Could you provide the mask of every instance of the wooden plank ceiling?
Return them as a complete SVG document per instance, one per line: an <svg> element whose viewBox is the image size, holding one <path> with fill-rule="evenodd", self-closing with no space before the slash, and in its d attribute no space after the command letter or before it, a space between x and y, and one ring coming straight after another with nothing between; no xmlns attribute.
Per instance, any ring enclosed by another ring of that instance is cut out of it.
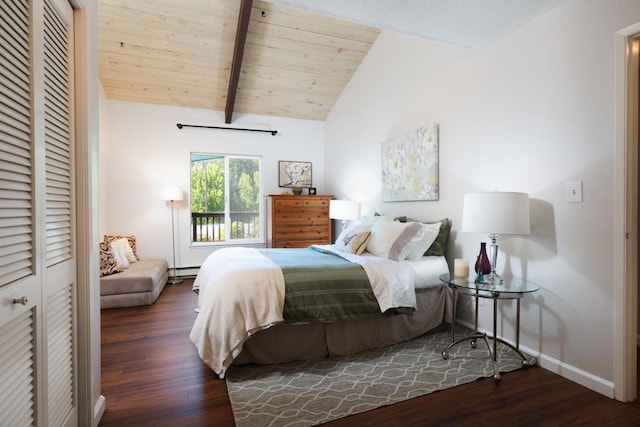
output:
<svg viewBox="0 0 640 427"><path fill-rule="evenodd" d="M108 99L225 111L240 5L240 0L99 0L99 67L100 79ZM253 1L235 101L234 112L316 120L323 121L374 42L381 30L374 28L267 2Z"/></svg>

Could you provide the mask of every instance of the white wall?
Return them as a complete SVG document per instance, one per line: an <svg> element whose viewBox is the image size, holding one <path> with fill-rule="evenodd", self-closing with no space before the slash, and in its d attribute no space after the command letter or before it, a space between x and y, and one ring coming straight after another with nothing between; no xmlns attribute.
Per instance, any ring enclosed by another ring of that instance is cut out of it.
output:
<svg viewBox="0 0 640 427"><path fill-rule="evenodd" d="M102 208L99 213L98 227L100 240L108 229L107 224L107 214L104 209L107 205L107 196L108 182L107 171L109 168L107 163L109 150L109 136L108 101L102 84L99 85L99 140L98 154L99 164L98 179L100 187L99 192L99 206Z"/></svg>
<svg viewBox="0 0 640 427"><path fill-rule="evenodd" d="M259 116L235 114L232 125L225 125L223 112L103 100L103 106L106 110L104 124L107 129L101 131L100 163L101 167L101 234L135 234L139 255L143 258L166 258L171 266L171 207L161 200L161 187L168 185L181 185L185 193L186 200L176 203L176 267L198 267L214 247L210 246L190 247L189 180L190 152L261 155L262 159L264 197L288 190L278 187L278 160L312 161L313 185L324 195L324 122ZM279 131L276 136L266 133L187 128L178 129L176 123L267 129Z"/></svg>
<svg viewBox="0 0 640 427"><path fill-rule="evenodd" d="M391 212L419 219L452 218L453 231L448 248L448 258L463 257L475 261L482 235L459 233L463 195L468 192L494 190L524 191L530 193L532 220L531 237L502 237L498 271L525 277L542 285L542 290L522 300L521 345L542 355L541 364L607 395L613 395L613 306L614 104L614 34L619 30L640 20L640 2L628 0L608 1L586 1L570 0L479 53L383 31L325 122L326 143L327 189L335 195L362 201L365 212ZM381 203L380 199L380 143L432 121L440 125L440 201L434 202ZM502 303L498 332L513 340L515 304ZM565 182L575 179L584 181L584 203L565 202ZM488 306L480 309L481 328L491 329L491 311ZM465 319L472 320L469 304L462 307Z"/></svg>

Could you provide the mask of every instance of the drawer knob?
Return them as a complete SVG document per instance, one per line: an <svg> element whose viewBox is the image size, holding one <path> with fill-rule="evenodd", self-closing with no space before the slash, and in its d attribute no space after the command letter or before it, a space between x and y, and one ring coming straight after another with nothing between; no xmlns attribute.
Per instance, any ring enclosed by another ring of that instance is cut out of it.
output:
<svg viewBox="0 0 640 427"><path fill-rule="evenodd" d="M24 296L18 299L13 299L13 304L20 304L25 305L29 302L28 301L27 297Z"/></svg>

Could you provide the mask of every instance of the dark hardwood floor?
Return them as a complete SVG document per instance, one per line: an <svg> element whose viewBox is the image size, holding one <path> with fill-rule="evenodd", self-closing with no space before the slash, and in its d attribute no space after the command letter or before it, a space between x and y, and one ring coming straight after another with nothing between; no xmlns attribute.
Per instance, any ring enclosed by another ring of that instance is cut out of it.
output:
<svg viewBox="0 0 640 427"><path fill-rule="evenodd" d="M157 302L151 306L102 311L102 393L106 398L106 410L99 426L233 426L234 422L225 382L219 379L201 361L188 337L195 315L193 311L197 297L191 290L191 279L175 286L167 285ZM333 426L366 426L487 425L496 426L514 424L529 426L640 426L640 402L622 403L607 398L536 366L503 375L501 383L496 385L492 379L486 379L335 421L326 425Z"/></svg>

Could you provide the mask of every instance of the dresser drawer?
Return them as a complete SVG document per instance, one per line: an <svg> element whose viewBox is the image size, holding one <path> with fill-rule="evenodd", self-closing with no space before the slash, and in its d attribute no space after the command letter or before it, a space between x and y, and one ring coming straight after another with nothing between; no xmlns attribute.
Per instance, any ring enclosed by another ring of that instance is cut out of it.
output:
<svg viewBox="0 0 640 427"><path fill-rule="evenodd" d="M329 227L325 225L323 226L306 226L278 227L273 229L272 235L274 240L312 240L324 243L331 243L328 241L329 233Z"/></svg>
<svg viewBox="0 0 640 427"><path fill-rule="evenodd" d="M278 221L273 224L274 229L277 227L289 227L299 225L327 225L328 212L327 214L312 212L306 212L296 213L292 212L288 213L280 214Z"/></svg>
<svg viewBox="0 0 640 427"><path fill-rule="evenodd" d="M279 243L278 248L306 248L314 244L329 244L330 242L311 240L295 240L297 241L289 240L280 240Z"/></svg>
<svg viewBox="0 0 640 427"><path fill-rule="evenodd" d="M299 198L305 196L292 196L293 198L274 200L274 209L285 211L291 211L303 209L326 209L327 213L329 208L329 200L321 199L317 198L323 196L308 196L314 199L310 200L307 198L302 200Z"/></svg>

